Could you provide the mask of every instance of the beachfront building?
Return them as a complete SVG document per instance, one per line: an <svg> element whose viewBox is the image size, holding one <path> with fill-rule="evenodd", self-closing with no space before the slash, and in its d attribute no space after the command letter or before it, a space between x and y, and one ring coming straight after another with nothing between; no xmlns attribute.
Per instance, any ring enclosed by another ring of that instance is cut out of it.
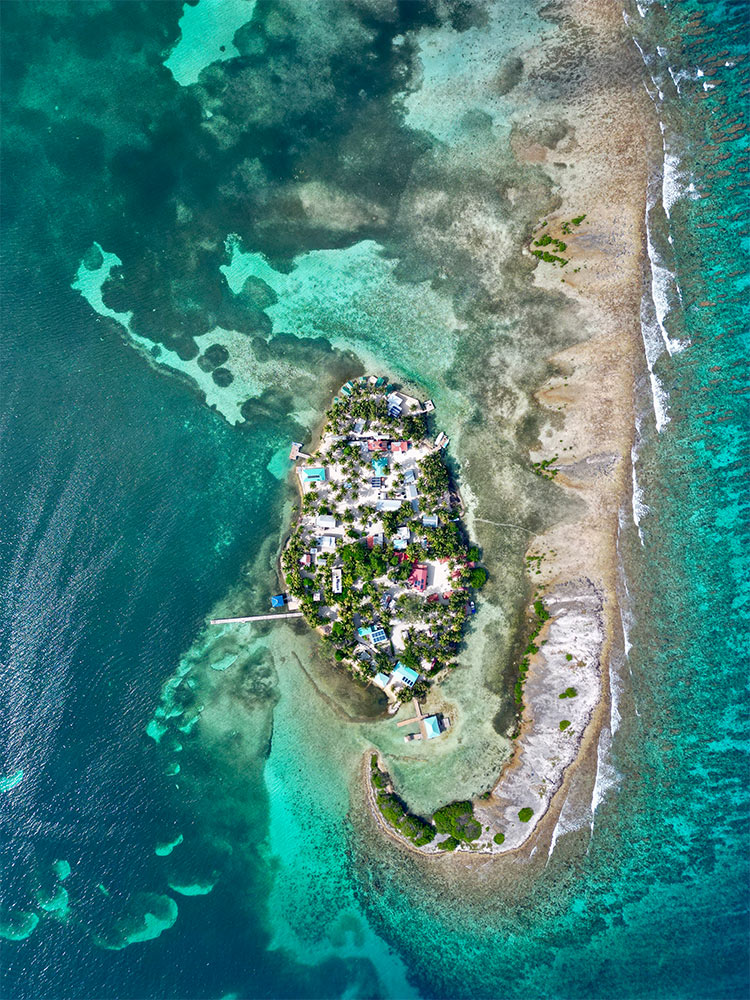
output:
<svg viewBox="0 0 750 1000"><path fill-rule="evenodd" d="M326 480L326 471L324 467L306 467L298 470L302 478L303 484L320 483L324 483Z"/></svg>
<svg viewBox="0 0 750 1000"><path fill-rule="evenodd" d="M395 669L391 676L391 686L399 685L411 688L419 678L418 672L404 665L398 660Z"/></svg>
<svg viewBox="0 0 750 1000"><path fill-rule="evenodd" d="M271 597L271 607L275 609L284 608L285 604L285 597L282 593Z"/></svg>
<svg viewBox="0 0 750 1000"><path fill-rule="evenodd" d="M438 737L441 733L441 728L438 716L432 715L424 718L423 721L427 739L432 739Z"/></svg>

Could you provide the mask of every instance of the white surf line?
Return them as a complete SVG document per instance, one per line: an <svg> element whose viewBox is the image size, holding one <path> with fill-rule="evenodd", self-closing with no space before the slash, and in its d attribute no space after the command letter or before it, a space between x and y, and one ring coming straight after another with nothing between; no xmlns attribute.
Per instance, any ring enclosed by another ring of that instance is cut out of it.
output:
<svg viewBox="0 0 750 1000"><path fill-rule="evenodd" d="M474 520L479 522L486 523L497 526L509 527L524 531L533 536L534 536L538 533L519 525L503 522L499 522L479 517L475 517Z"/></svg>

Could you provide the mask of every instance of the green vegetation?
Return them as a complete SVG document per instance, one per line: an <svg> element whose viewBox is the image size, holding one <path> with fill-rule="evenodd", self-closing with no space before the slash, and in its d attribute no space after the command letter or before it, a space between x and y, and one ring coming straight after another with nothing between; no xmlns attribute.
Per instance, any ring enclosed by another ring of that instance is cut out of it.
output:
<svg viewBox="0 0 750 1000"><path fill-rule="evenodd" d="M520 821L525 823L530 821L535 812L529 807L524 807L519 811L518 816Z"/></svg>
<svg viewBox="0 0 750 1000"><path fill-rule="evenodd" d="M409 813L404 803L393 791L388 790L391 786L390 778L388 774L380 770L377 761L377 755L373 754L371 758L371 781L375 791L375 798L377 806L382 816L392 827L417 846L423 846L429 843L434 839L436 831L432 825L419 817Z"/></svg>
<svg viewBox="0 0 750 1000"><path fill-rule="evenodd" d="M480 589L488 579L487 570L480 565L480 548L470 545L455 510L460 503L441 452L427 447L427 423L423 414L388 415L386 396L394 387L365 376L346 382L328 411L320 451L304 463L307 467L326 466L326 481L304 485L297 521L280 560L290 595L296 599L309 626L320 629L335 662L363 681L379 670L390 674L397 658L389 642L381 642L375 651L366 635L358 636L358 626L381 626L388 638L396 620L405 625L405 650L399 658L407 666L431 677L450 665L461 644L468 614L471 588ZM376 449L385 462L381 498L400 502L398 510L378 512L374 487L373 453L362 436L381 441L406 441L409 449L418 449L416 483L419 511L402 498L406 487L403 462L407 457L400 450ZM447 561L451 595L430 594L431 600L407 584L416 563ZM335 517L335 544L322 551L318 544L322 531L314 519L318 516ZM403 697L426 697L429 681L421 681L411 694L404 692ZM341 591L334 595L332 569L341 569ZM407 549L395 538L402 529L407 529ZM423 526L423 515L434 517L437 525ZM370 648L364 656L361 642Z"/></svg>
<svg viewBox="0 0 750 1000"><path fill-rule="evenodd" d="M501 845L505 841L505 834L499 832L494 835L493 840L495 844Z"/></svg>
<svg viewBox="0 0 750 1000"><path fill-rule="evenodd" d="M459 840L452 836L449 836L446 840L442 841L439 846L443 850L451 852L455 850L459 845Z"/></svg>
<svg viewBox="0 0 750 1000"><path fill-rule="evenodd" d="M563 222L561 228L564 235L571 235L572 231L571 226L579 226L586 217L585 213L574 218L568 222Z"/></svg>
<svg viewBox="0 0 750 1000"><path fill-rule="evenodd" d="M534 641L540 633L545 623L550 617L549 613L541 600L537 599L533 604L535 623L529 636L529 640L519 667L519 676L514 689L515 702L520 706L523 702L523 688L530 663L530 657L538 652L539 648Z"/></svg>
<svg viewBox="0 0 750 1000"><path fill-rule="evenodd" d="M545 262L552 263L560 263L561 267L565 266L569 263L569 259L563 258L548 251L536 250L531 251L532 255Z"/></svg>
<svg viewBox="0 0 750 1000"><path fill-rule="evenodd" d="M566 660L568 661L572 661L573 657L571 653L566 653Z"/></svg>
<svg viewBox="0 0 750 1000"><path fill-rule="evenodd" d="M439 833L449 834L458 840L468 842L475 840L481 835L482 830L481 825L474 817L472 803L468 800L449 804L436 811L433 817L435 827Z"/></svg>
<svg viewBox="0 0 750 1000"><path fill-rule="evenodd" d="M423 493L427 494L432 499L437 499L443 494L448 491L450 483L447 469L438 452L432 452L420 461L419 465L420 473L420 484Z"/></svg>
<svg viewBox="0 0 750 1000"><path fill-rule="evenodd" d="M557 453L551 458L536 462L532 462L532 469L536 475L546 479L553 480L559 471L550 467L558 460L559 456Z"/></svg>
<svg viewBox="0 0 750 1000"><path fill-rule="evenodd" d="M557 697L561 699L570 698L575 698L577 695L577 690L573 687L569 687Z"/></svg>
<svg viewBox="0 0 750 1000"><path fill-rule="evenodd" d="M571 725L570 720L569 720L564 719L559 722L559 730L564 731Z"/></svg>
<svg viewBox="0 0 750 1000"><path fill-rule="evenodd" d="M567 244L560 240L552 237L548 234L545 234L538 240L534 242L534 246L545 246L552 245L557 251L564 252L567 248Z"/></svg>

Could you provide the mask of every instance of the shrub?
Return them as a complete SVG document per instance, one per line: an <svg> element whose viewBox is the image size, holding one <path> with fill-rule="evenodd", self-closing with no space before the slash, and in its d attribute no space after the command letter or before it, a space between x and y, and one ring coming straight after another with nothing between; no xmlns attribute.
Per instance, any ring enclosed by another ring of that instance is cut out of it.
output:
<svg viewBox="0 0 750 1000"><path fill-rule="evenodd" d="M532 817L534 813L530 807L524 807L519 811L518 816L520 821L525 823L529 821Z"/></svg>
<svg viewBox="0 0 750 1000"><path fill-rule="evenodd" d="M564 719L559 722L559 729L562 731L566 730L570 725L570 720Z"/></svg>
<svg viewBox="0 0 750 1000"><path fill-rule="evenodd" d="M340 649L336 649L334 656L336 661L341 662L345 657L344 651Z"/></svg>
<svg viewBox="0 0 750 1000"><path fill-rule="evenodd" d="M458 840L469 841L477 840L482 831L481 824L474 818L472 802L468 801L459 801L447 805L436 811L433 817L433 821L438 832L449 834Z"/></svg>
<svg viewBox="0 0 750 1000"><path fill-rule="evenodd" d="M533 606L535 613L541 622L544 622L549 619L550 615L543 603L542 600L539 599L534 602Z"/></svg>
<svg viewBox="0 0 750 1000"><path fill-rule="evenodd" d="M577 690L573 687L568 687L564 692L559 695L559 699L569 698L573 698L577 696Z"/></svg>
<svg viewBox="0 0 750 1000"><path fill-rule="evenodd" d="M566 660L568 661L572 661L573 657L571 653L566 653Z"/></svg>
<svg viewBox="0 0 750 1000"><path fill-rule="evenodd" d="M505 839L504 833L499 832L494 835L493 839L495 843L499 845L503 843Z"/></svg>
<svg viewBox="0 0 750 1000"><path fill-rule="evenodd" d="M488 574L486 569L482 567L476 567L471 571L469 579L470 586L475 589L482 589L488 578Z"/></svg>
<svg viewBox="0 0 750 1000"><path fill-rule="evenodd" d="M441 848L447 851L455 851L459 844L459 840L452 836L450 836L440 844Z"/></svg>

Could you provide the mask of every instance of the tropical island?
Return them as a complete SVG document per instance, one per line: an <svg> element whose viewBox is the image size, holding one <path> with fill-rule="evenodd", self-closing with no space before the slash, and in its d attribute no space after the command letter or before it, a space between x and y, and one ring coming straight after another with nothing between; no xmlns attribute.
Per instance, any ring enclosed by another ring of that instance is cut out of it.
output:
<svg viewBox="0 0 750 1000"><path fill-rule="evenodd" d="M395 716L406 702L412 705L395 724L407 727L404 742L450 739L451 721L442 710L427 715L420 704L455 667L476 594L488 579L479 548L472 544L462 523L463 504L445 457L447 435L429 431L435 409L431 400L423 402L375 375L345 382L327 413L318 446L306 454L301 443L293 443L291 453L300 502L280 560L287 591L272 598L272 607L283 615L302 616L331 650L331 659L357 682L381 689L388 701L388 713ZM577 753L599 697L601 630L594 620L583 629L583 617L599 611L601 596L585 582L548 591L541 585L534 590L524 626L514 696L518 719L513 754L494 786L474 799L446 803L428 817L414 814L399 795L380 752L368 752L362 765L370 810L383 832L420 853L435 854L458 850L495 854L514 850L527 840ZM539 474L550 477L556 470L541 462ZM533 704L534 724L521 727ZM538 572L542 554L528 555Z"/></svg>
<svg viewBox="0 0 750 1000"><path fill-rule="evenodd" d="M282 557L290 608L299 608L305 619L334 649L334 659L354 677L384 690L394 714L402 703L413 700L420 731L404 739L434 739L450 724L443 717L422 715L418 703L441 675L453 668L467 619L475 610L472 594L487 582L478 547L470 545L461 522L462 503L442 456L449 438L441 431L433 441L428 438L428 417L435 409L430 399L423 403L373 375L346 382L329 410L317 451L308 456L296 442L289 457L299 462L296 469L301 498L297 520Z"/></svg>

